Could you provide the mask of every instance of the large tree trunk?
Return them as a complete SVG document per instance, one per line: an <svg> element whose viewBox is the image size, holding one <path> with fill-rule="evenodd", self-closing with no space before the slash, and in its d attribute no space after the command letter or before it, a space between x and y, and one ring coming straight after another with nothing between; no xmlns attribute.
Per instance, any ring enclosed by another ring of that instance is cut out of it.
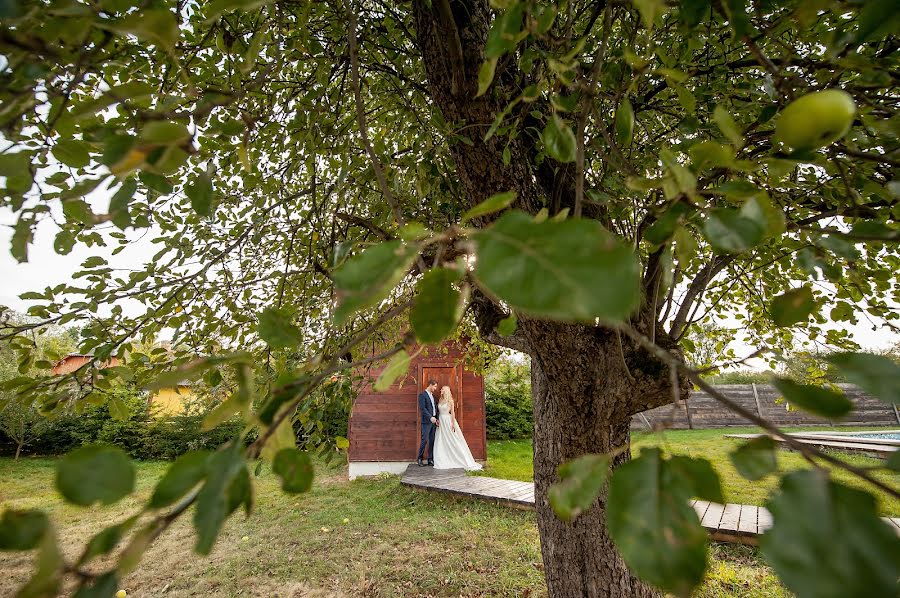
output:
<svg viewBox="0 0 900 598"><path fill-rule="evenodd" d="M615 453L613 467L629 459L630 418L636 411L672 400L667 370L638 351L629 343L620 341L614 332L593 327L523 320L519 330L532 350L532 391L534 402L534 470L536 507L547 586L552 597L633 597L658 596L657 592L632 575L614 547L605 525L605 490L592 508L570 524L558 519L548 503L548 489L558 480L557 471L560 464L587 453Z"/></svg>
<svg viewBox="0 0 900 598"><path fill-rule="evenodd" d="M17 442L17 447L15 455L14 460L18 460L19 457L24 444L24 442L19 442L18 444Z"/></svg>
<svg viewBox="0 0 900 598"><path fill-rule="evenodd" d="M504 314L492 300L476 290L473 297L479 328L486 339L531 354L535 421L534 464L538 521L547 584L552 597L641 597L658 595L656 591L639 581L628 570L608 536L604 521L605 496L599 497L595 506L569 525L557 519L547 500L548 488L557 480L558 465L586 453L604 453L624 448L616 458L616 464L627 461L630 415L672 401L668 369L660 362L610 330L595 326L541 322L520 315L517 334L499 340L494 328ZM519 195L515 206L535 214L549 195L556 211L560 205L558 198L571 196L569 168L547 168L547 174L534 168L537 147L523 135L513 138L482 140L487 128L516 92L515 60L505 61L497 70L495 88L511 81L509 90L495 89L476 99L478 71L484 59L483 50L492 17L487 0L415 0L416 39L422 55L431 96L447 122L466 127L472 144L456 143L450 146L463 190L472 205L497 192L516 190ZM644 313L631 323L645 332L655 325L656 316ZM512 158L506 165L501 156L507 142ZM657 331L656 340L666 345L664 333ZM487 224L488 217L475 224ZM682 399L688 386L682 385Z"/></svg>

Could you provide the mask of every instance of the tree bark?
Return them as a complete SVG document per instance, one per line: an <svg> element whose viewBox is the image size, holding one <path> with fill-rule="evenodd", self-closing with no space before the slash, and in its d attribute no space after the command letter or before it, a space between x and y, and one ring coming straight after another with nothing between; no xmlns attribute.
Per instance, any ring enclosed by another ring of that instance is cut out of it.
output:
<svg viewBox="0 0 900 598"><path fill-rule="evenodd" d="M606 490L599 496L593 507L569 524L556 517L548 501L549 487L558 480L557 470L560 464L587 453L617 453L613 460L614 467L630 459L630 419L633 412L670 401L672 396L666 369L641 354L628 342L620 350L618 336L613 332L587 326L520 320L520 327L532 350L532 389L535 427L533 438L536 510L547 586L553 598L586 597L647 597L661 594L632 575L616 550L606 530L605 519Z"/></svg>
<svg viewBox="0 0 900 598"><path fill-rule="evenodd" d="M24 442L21 442L17 443L17 448L14 459L15 460L17 461L20 455Z"/></svg>

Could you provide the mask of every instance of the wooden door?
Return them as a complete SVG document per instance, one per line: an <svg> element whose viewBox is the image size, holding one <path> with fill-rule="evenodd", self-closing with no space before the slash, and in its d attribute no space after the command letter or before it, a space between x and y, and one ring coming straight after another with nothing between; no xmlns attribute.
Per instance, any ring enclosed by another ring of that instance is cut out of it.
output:
<svg viewBox="0 0 900 598"><path fill-rule="evenodd" d="M419 381L417 395L424 391L428 384L428 380L433 379L437 381L438 387L434 395L436 405L440 398L440 390L444 385L449 386L454 399L454 407L457 421L462 431L462 395L460 387L459 372L458 367L450 366L424 366L419 369ZM417 447L421 440L421 425L418 424L421 420L421 412L417 407Z"/></svg>

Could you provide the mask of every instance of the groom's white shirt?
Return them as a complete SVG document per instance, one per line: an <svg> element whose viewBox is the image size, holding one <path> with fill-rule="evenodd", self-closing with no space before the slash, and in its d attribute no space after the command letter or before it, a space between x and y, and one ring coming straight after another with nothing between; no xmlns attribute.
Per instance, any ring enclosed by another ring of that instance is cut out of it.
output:
<svg viewBox="0 0 900 598"><path fill-rule="evenodd" d="M429 392L426 388L426 393L427 393L431 401L432 407L432 411L435 415L435 417L437 416L437 412L436 407L434 400L434 398L430 391Z"/></svg>

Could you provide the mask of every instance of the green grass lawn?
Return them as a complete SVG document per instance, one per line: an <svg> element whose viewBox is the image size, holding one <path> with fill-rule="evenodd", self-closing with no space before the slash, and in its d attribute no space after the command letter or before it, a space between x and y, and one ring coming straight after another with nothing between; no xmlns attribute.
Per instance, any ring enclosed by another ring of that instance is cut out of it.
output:
<svg viewBox="0 0 900 598"><path fill-rule="evenodd" d="M741 477L732 466L727 454L743 441L723 437L727 433L759 433L757 428L732 428L705 430L673 430L660 433L638 432L633 434L632 454L637 455L643 447L657 446L670 454L678 454L709 459L719 474L726 502L757 505L763 505L768 495L777 485L777 476L771 475L759 481L751 482ZM489 441L487 466L479 475L529 481L533 480L532 453L531 440ZM832 469L835 479L843 483L871 490L877 497L883 515L900 516L900 501L868 485L846 471ZM800 455L790 451L778 450L779 469L788 471L810 467L809 463ZM834 453L853 465L868 466L880 464L880 460L846 453ZM894 487L900 486L900 474L879 470L877 477ZM846 428L850 431L858 428Z"/></svg>
<svg viewBox="0 0 900 598"><path fill-rule="evenodd" d="M130 597L231 596L546 596L534 514L471 500L406 488L393 477L347 482L345 468L318 466L314 489L306 495L291 496L281 493L277 479L265 469L256 482L256 510L250 519L237 515L228 522L211 556L204 558L194 555L190 514L167 531L148 552L140 567L121 582ZM138 491L116 505L85 509L64 504L52 490L55 459L24 458L17 462L0 458L0 508L40 508L48 510L58 530L64 551L71 559L86 538L112 522L121 521L145 500L167 464L150 462L138 463ZM697 595L710 598L787 596L755 550L746 546L712 546L710 576ZM10 596L30 571L31 555L0 552L0 596ZM492 463L501 464L497 451L509 445L492 445Z"/></svg>

